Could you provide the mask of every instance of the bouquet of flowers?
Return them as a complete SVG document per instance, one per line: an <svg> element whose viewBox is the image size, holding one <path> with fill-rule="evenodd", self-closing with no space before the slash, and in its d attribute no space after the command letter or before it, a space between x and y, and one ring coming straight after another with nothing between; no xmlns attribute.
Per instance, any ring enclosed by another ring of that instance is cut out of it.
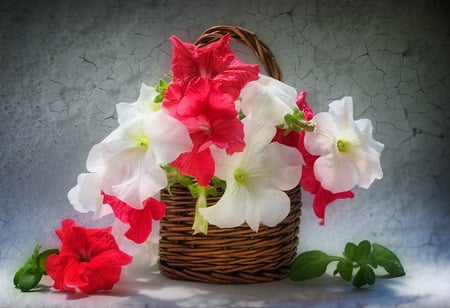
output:
<svg viewBox="0 0 450 308"><path fill-rule="evenodd" d="M139 97L134 103L117 103L118 127L103 140L92 147L87 158L87 173L79 174L77 185L68 192L71 205L79 212L94 212L94 219L113 214L117 222L109 229L84 229L70 220L63 221L63 227L57 233L64 245L58 255L49 255L46 270L55 281L54 288L69 290L79 289L88 293L101 289L110 289L120 276L120 268L131 261L130 255L138 256L136 252L143 249L146 263L157 242L157 229L151 225L165 216L166 206L159 193L164 190L170 194L172 186L181 185L196 199L192 234L208 234L208 225L214 225L220 228L234 228L246 223L255 235L262 226L275 227L286 218L290 211L291 201L286 192L299 186L314 195L313 209L320 223L324 222L326 206L338 198L353 198L352 189L356 186L367 188L383 175L380 162L383 145L373 139L371 122L367 119L353 120L353 98L347 97L331 102L328 111L314 114L306 100L306 92L298 92L288 84L261 73L259 65L243 63L229 46L230 34L226 34L203 48L171 36L173 49L172 72L155 87L142 84ZM101 272L109 272L107 284L90 275L94 269ZM74 267L73 247L77 247L85 253ZM208 207L208 197L218 195L217 202ZM74 238L83 239L81 243L73 244Z"/></svg>

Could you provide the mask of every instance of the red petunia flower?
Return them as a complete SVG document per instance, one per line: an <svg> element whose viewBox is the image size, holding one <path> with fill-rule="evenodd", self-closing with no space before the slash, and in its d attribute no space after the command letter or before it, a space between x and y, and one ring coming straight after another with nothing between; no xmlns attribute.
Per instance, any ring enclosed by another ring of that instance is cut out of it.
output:
<svg viewBox="0 0 450 308"><path fill-rule="evenodd" d="M338 199L349 198L353 198L355 194L351 191L347 191L338 193L333 193L323 188L320 182L316 178L314 172L314 163L320 157L311 154L307 151L304 145L304 138L305 134L304 130L299 133L292 131L286 136L284 136L284 130L280 129L277 129L277 133L273 140L289 146L297 147L303 156L304 162L302 169L302 176L300 180L300 184L304 190L309 192L314 195L313 208L315 214L320 220L320 224L324 224L325 210L329 204ZM305 120L310 120L313 118L314 114L306 100L307 93L303 91L298 94L296 103L300 110L305 113Z"/></svg>
<svg viewBox="0 0 450 308"><path fill-rule="evenodd" d="M241 152L245 146L243 125L239 118L232 99L229 95L225 95L210 87L207 94L203 90L195 91L191 89L188 96L183 97L180 101L177 106L172 103L168 104L169 112L174 117L181 121L189 131L194 146L191 152L182 154L174 161L172 165L178 168L181 173L190 175L196 178L200 185L207 186L214 174L214 162L209 149L211 145L215 145L220 148L225 149L228 154L232 154L236 152ZM170 99L179 95L171 93L165 95ZM181 107L182 103L186 106Z"/></svg>
<svg viewBox="0 0 450 308"><path fill-rule="evenodd" d="M147 198L143 203L143 209L137 209L133 208L126 203L114 196L106 194L102 191L103 199L103 203L110 205L116 217L124 223L128 223L130 227L124 236L138 244L140 244L146 241L152 230L152 219L159 220L164 216L166 207L164 203L153 198Z"/></svg>
<svg viewBox="0 0 450 308"><path fill-rule="evenodd" d="M121 267L132 262L132 257L126 254L120 250L114 238L110 232L112 228L91 229L80 226L76 226L74 221L70 219L62 220L62 229L55 230L62 243L59 255L53 254L48 257L46 263L46 270L48 274L54 281L53 287L58 290L63 290L73 292L79 290L85 293L93 293L100 290L108 290L112 289L113 285L120 280L121 271Z"/></svg>
<svg viewBox="0 0 450 308"><path fill-rule="evenodd" d="M259 69L259 65L248 64L241 62L233 52L229 46L230 35L228 34L217 41L200 48L192 44L184 42L174 36L170 37L173 47L172 66L174 82L182 82L187 89L191 86L197 84L199 79L205 79L211 81L222 93L226 93L231 96L233 100L237 99L242 88L250 81L258 79Z"/></svg>

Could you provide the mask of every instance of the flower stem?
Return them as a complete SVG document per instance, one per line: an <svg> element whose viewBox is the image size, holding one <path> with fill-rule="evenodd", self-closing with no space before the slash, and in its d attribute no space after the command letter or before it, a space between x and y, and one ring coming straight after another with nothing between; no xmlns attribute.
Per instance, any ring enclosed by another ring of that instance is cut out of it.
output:
<svg viewBox="0 0 450 308"><path fill-rule="evenodd" d="M207 206L206 191L206 187L202 186L198 186L198 196L196 204L194 223L192 229L194 230L194 234L200 233L204 233L206 235L208 231L208 223L200 213L199 209L202 208L206 208Z"/></svg>

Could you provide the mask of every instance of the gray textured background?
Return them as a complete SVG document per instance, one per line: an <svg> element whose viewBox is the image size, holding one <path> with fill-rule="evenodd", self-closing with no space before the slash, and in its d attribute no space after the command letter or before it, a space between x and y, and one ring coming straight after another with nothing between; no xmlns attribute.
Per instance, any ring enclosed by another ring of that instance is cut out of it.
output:
<svg viewBox="0 0 450 308"><path fill-rule="evenodd" d="M47 247L58 243L53 233L63 218L72 217L83 223L93 225L89 215L76 214L68 203L66 193L76 182L77 175L85 170L85 161L90 147L101 140L116 126L115 107L116 102L132 102L137 98L141 81L153 86L170 68L171 46L168 39L173 33L186 41L192 41L207 27L219 24L241 25L255 31L272 49L282 69L286 82L309 93L308 100L315 111L326 111L328 103L345 95L353 95L356 116L372 119L375 127L375 138L385 144L382 160L385 176L368 190L356 189L356 199L336 203L328 209L326 225L320 228L311 210L311 197L305 194L300 250L321 249L338 254L346 241L367 239L379 242L394 249L407 266L420 262L447 264L450 259L450 150L450 50L449 7L446 1L125 1L2 1L0 6L0 264L9 275L39 241ZM244 60L257 61L241 48L237 48Z"/></svg>

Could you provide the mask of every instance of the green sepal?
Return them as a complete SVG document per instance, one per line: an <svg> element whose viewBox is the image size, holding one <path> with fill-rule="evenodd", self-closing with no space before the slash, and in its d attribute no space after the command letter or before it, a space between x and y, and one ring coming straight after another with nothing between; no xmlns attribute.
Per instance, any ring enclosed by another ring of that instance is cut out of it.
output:
<svg viewBox="0 0 450 308"><path fill-rule="evenodd" d="M22 267L15 273L13 280L14 286L17 287L19 286L19 282L20 278L25 272L31 268L31 266L30 265L26 265Z"/></svg>
<svg viewBox="0 0 450 308"><path fill-rule="evenodd" d="M160 79L158 84L155 88L158 94L155 98L154 101L154 103L161 103L163 100L166 92L172 79L172 73L168 73L164 75L165 79Z"/></svg>
<svg viewBox="0 0 450 308"><path fill-rule="evenodd" d="M292 114L285 114L284 119L285 123L278 127L283 128L287 127L284 133L285 136L289 134L289 133L293 131L300 132L302 129L306 131L311 132L313 131L315 126L313 122L304 120L305 115L304 112L300 111L298 108L294 108Z"/></svg>
<svg viewBox="0 0 450 308"><path fill-rule="evenodd" d="M375 274L373 270L369 265L363 264L364 265L360 265L360 267L354 278L352 283L355 287L360 288L365 285L367 284L372 285L375 283L376 278Z"/></svg>
<svg viewBox="0 0 450 308"><path fill-rule="evenodd" d="M24 292L28 291L36 287L40 281L43 275L46 275L46 271L45 266L46 260L49 255L59 253L59 249L52 249L46 250L41 253L39 253L41 246L39 243L35 247L31 256L26 262L15 274L13 280L14 286Z"/></svg>
<svg viewBox="0 0 450 308"><path fill-rule="evenodd" d="M36 244L33 251L32 255L28 258L26 262L15 274L13 280L14 285L17 287L19 286L20 277L26 272L31 269L35 268L39 268L37 260L41 246L40 244Z"/></svg>
<svg viewBox="0 0 450 308"><path fill-rule="evenodd" d="M28 291L35 287L39 282L45 270L43 271L41 270L39 260L38 262L39 257L39 253L41 246L40 244L36 244L32 254L27 260L25 264L15 273L13 280L14 286L22 291Z"/></svg>
<svg viewBox="0 0 450 308"><path fill-rule="evenodd" d="M17 280L17 284L16 287L18 287L22 292L26 292L31 290L31 289L35 288L40 281L42 277L43 273L40 269L34 268L26 268L20 275Z"/></svg>
<svg viewBox="0 0 450 308"><path fill-rule="evenodd" d="M322 276L326 271L328 264L334 261L342 260L340 258L329 256L321 251L315 250L304 252L298 255L294 261L289 274L290 279L297 281L301 281L310 279Z"/></svg>
<svg viewBox="0 0 450 308"><path fill-rule="evenodd" d="M366 240L362 241L361 241L356 248L355 253L355 261L360 264L368 264L369 262L369 256L372 248L370 242Z"/></svg>
<svg viewBox="0 0 450 308"><path fill-rule="evenodd" d="M400 261L396 255L392 251L385 247L379 244L375 243L373 245L373 250L371 255L378 265L384 268L391 276L396 277L404 276L406 274L404 269Z"/></svg>
<svg viewBox="0 0 450 308"><path fill-rule="evenodd" d="M48 249L39 254L39 255L37 258L37 264L39 269L45 274L46 274L46 266L45 268L46 261L49 255L54 254L59 254L59 250L57 249Z"/></svg>
<svg viewBox="0 0 450 308"><path fill-rule="evenodd" d="M351 281L353 274L353 270L354 266L352 261L345 259L343 259L337 263L335 274L338 273L343 279L347 281Z"/></svg>
<svg viewBox="0 0 450 308"><path fill-rule="evenodd" d="M343 254L345 257L355 262L356 262L357 258L356 257L356 250L357 246L353 243L352 242L348 242L345 246L345 248Z"/></svg>

